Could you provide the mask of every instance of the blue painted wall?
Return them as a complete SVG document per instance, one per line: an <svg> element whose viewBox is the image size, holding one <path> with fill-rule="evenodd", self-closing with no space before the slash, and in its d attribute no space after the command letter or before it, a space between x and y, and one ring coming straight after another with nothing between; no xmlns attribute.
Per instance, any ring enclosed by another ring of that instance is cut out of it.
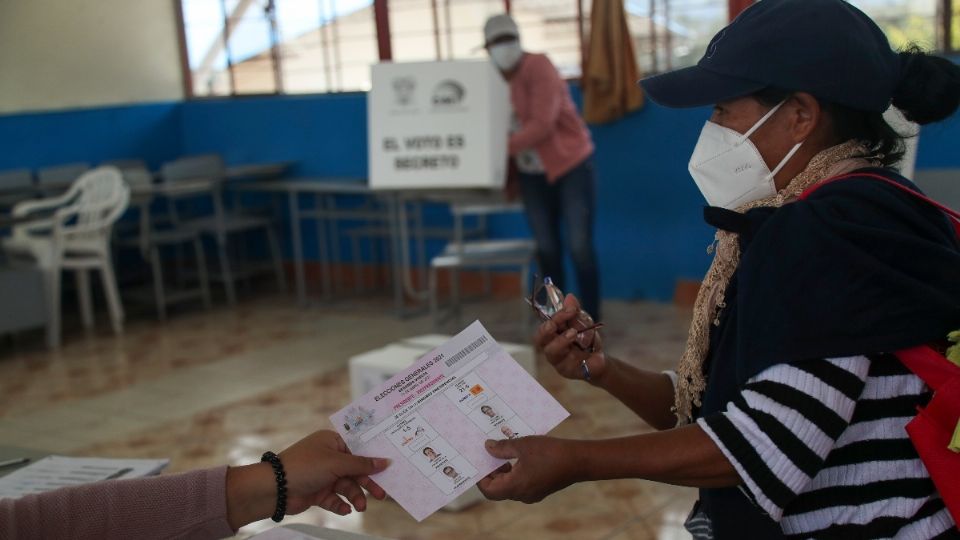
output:
<svg viewBox="0 0 960 540"><path fill-rule="evenodd" d="M121 158L142 158L152 167L157 167L163 162L175 158L182 153L180 142L181 104L177 102L97 108L0 116L0 170L25 167L34 169L45 166L73 162L88 162L94 165L105 160Z"/></svg>
<svg viewBox="0 0 960 540"><path fill-rule="evenodd" d="M960 112L942 122L924 126L919 137L917 160L917 169L944 168L951 168L960 167Z"/></svg>
<svg viewBox="0 0 960 540"><path fill-rule="evenodd" d="M287 160L299 161L295 175L365 176L367 171L365 94L345 94L205 100L48 113L0 116L0 169L41 166L74 161L96 162L111 158L141 156L153 167L180 155L220 152L229 163ZM686 172L686 163L708 110L668 110L649 102L644 109L618 122L591 128L597 148L598 214L596 234L605 298L670 299L677 278L699 279L710 262L705 250L713 235L700 217L703 201ZM960 115L946 122L924 128L921 136L917 168L960 167L957 143L960 138ZM491 225L495 235L508 237L527 233L521 216L495 220ZM315 256L312 226L306 229L305 243L307 256ZM433 210L427 220L438 222L450 219L441 211Z"/></svg>
<svg viewBox="0 0 960 540"><path fill-rule="evenodd" d="M286 160L299 161L299 167L291 173L297 175L341 175L363 177L367 174L366 129L366 97L360 93L225 99L188 101L182 105L181 141L184 154L220 152L228 163Z"/></svg>

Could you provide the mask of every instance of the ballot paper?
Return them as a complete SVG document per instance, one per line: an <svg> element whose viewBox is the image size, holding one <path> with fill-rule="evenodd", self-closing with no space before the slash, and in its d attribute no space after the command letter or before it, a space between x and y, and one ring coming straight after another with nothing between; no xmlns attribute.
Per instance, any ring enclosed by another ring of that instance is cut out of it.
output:
<svg viewBox="0 0 960 540"><path fill-rule="evenodd" d="M111 479L132 478L159 474L169 463L169 459L127 459L81 458L58 456L48 456L0 478L0 498L17 498L30 494L48 491L64 487Z"/></svg>
<svg viewBox="0 0 960 540"><path fill-rule="evenodd" d="M503 349L477 321L453 338L424 356L403 371L332 416L331 421L354 454L392 459L389 469L372 477L417 521L421 521L454 499L505 462L489 455L484 446L485 440L514 438L547 433L570 414Z"/></svg>

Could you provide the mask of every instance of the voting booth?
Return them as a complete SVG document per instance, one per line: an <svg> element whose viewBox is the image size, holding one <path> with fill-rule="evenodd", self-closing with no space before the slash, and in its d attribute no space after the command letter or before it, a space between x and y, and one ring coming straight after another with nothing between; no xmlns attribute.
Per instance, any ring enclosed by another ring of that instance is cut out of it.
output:
<svg viewBox="0 0 960 540"><path fill-rule="evenodd" d="M505 182L507 159L507 143L511 112L508 86L499 72L486 60L401 63L383 63L372 66L372 88L368 95L368 131L369 182L372 189L415 189L502 188Z"/></svg>

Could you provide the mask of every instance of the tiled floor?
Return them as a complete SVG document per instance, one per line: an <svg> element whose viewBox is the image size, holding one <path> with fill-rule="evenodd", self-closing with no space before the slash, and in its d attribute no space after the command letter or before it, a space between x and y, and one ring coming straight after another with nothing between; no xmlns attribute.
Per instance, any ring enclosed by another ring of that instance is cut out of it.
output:
<svg viewBox="0 0 960 540"><path fill-rule="evenodd" d="M279 449L317 428L329 427L328 416L350 401L346 365L348 357L402 338L433 332L426 317L400 320L391 316L387 301L369 300L300 309L287 297L268 297L246 302L237 308L183 313L162 325L145 319L130 323L125 336L69 334L61 351L48 354L31 335L0 345L0 445L33 447L60 453L114 457L171 457L170 472L225 463L236 464L254 462L265 449ZM374 502L366 513L337 517L315 509L287 520L395 538L584 539L631 540L689 538L680 525L695 498L692 490L632 480L575 485L535 505L485 501L459 512L440 512L418 524L393 502ZM613 353L657 370L670 367L679 355L690 314L667 304L608 302L606 306L606 342ZM645 431L648 427L602 391L560 378L540 359L538 380L573 414L553 432L563 437L610 437ZM519 329L517 301L503 301L468 306L464 321L479 318L499 341L527 341ZM269 520L244 527L238 536L248 536L274 525Z"/></svg>

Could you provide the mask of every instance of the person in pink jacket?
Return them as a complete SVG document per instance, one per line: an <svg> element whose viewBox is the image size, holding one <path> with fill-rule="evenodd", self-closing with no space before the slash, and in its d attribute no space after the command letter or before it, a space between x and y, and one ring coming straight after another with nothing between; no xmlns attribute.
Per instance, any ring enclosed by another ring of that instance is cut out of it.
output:
<svg viewBox="0 0 960 540"><path fill-rule="evenodd" d="M594 148L588 129L576 110L566 83L546 55L526 52L522 49L517 25L509 15L501 14L488 19L484 27L485 47L492 61L508 82L514 117L507 150L518 172L519 190L536 244L539 270L564 291L563 253L561 239L561 222L565 223L567 240L577 276L582 308L599 321L600 317L600 293L597 260L593 240L595 201L595 180L592 156Z"/></svg>
<svg viewBox="0 0 960 540"><path fill-rule="evenodd" d="M297 442L276 456L268 453L260 463L237 467L220 467L183 473L126 480L109 480L32 495L17 499L0 499L0 540L53 538L140 539L160 538L197 539L220 538L233 535L242 525L271 517L276 521L314 506L342 515L367 509L365 489L376 499L383 499L386 492L368 477L385 469L390 463L386 459L352 456L340 436L333 431L318 431Z"/></svg>

